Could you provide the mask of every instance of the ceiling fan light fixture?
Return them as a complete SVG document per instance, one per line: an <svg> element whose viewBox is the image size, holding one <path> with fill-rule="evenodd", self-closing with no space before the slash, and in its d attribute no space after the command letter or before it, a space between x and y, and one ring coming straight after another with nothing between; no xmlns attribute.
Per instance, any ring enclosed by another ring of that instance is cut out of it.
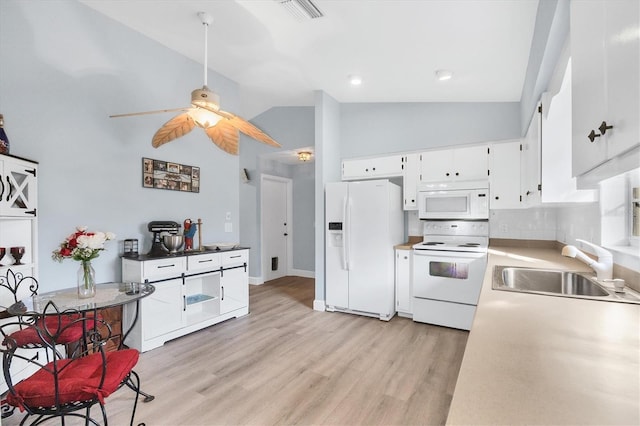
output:
<svg viewBox="0 0 640 426"><path fill-rule="evenodd" d="M196 124L198 126L204 129L214 126L220 121L221 117L214 113L203 108L195 107L190 110L189 114Z"/></svg>
<svg viewBox="0 0 640 426"><path fill-rule="evenodd" d="M303 162L309 161L312 155L312 153L308 151L301 151L297 153L298 157L299 160Z"/></svg>

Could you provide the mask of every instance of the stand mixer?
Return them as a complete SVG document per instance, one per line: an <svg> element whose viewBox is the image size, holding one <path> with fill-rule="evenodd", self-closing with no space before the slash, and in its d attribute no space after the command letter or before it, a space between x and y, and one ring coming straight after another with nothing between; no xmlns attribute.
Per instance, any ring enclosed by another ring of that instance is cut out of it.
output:
<svg viewBox="0 0 640 426"><path fill-rule="evenodd" d="M162 233L165 232L171 235L177 235L181 226L181 225L173 221L153 221L148 223L148 230L153 233L153 240L151 249L147 255L151 257L163 257L170 254L169 250L164 246L163 242Z"/></svg>

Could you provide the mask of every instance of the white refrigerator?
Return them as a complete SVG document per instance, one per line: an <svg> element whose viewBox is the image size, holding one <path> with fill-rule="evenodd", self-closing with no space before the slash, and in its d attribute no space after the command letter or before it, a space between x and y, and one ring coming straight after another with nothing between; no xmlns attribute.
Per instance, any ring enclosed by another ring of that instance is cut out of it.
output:
<svg viewBox="0 0 640 426"><path fill-rule="evenodd" d="M327 311L337 311L372 316L388 321L395 315L394 246L403 242L404 230L401 188L387 180L326 183L325 190L325 238L326 286L325 302Z"/></svg>

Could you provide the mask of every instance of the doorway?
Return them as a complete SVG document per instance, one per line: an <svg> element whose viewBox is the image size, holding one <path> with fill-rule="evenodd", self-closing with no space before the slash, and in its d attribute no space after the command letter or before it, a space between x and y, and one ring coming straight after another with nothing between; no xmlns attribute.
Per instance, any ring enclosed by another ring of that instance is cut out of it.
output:
<svg viewBox="0 0 640 426"><path fill-rule="evenodd" d="M265 282L288 275L292 267L291 255L292 225L292 179L262 174L261 179L261 233L262 259L262 276Z"/></svg>

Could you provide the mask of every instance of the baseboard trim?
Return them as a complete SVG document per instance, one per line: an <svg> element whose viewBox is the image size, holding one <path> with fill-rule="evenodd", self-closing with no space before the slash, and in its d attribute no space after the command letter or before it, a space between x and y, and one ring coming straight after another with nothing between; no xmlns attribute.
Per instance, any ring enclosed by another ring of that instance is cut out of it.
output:
<svg viewBox="0 0 640 426"><path fill-rule="evenodd" d="M263 277L260 276L256 277L251 277L250 275L248 282L251 285L260 285L264 284L264 280Z"/></svg>
<svg viewBox="0 0 640 426"><path fill-rule="evenodd" d="M308 278L315 278L315 271L303 270L297 269L293 269L289 271L289 275L298 276Z"/></svg>
<svg viewBox="0 0 640 426"><path fill-rule="evenodd" d="M319 300L315 299L313 303L313 309L317 311L325 311L325 301L323 300Z"/></svg>

